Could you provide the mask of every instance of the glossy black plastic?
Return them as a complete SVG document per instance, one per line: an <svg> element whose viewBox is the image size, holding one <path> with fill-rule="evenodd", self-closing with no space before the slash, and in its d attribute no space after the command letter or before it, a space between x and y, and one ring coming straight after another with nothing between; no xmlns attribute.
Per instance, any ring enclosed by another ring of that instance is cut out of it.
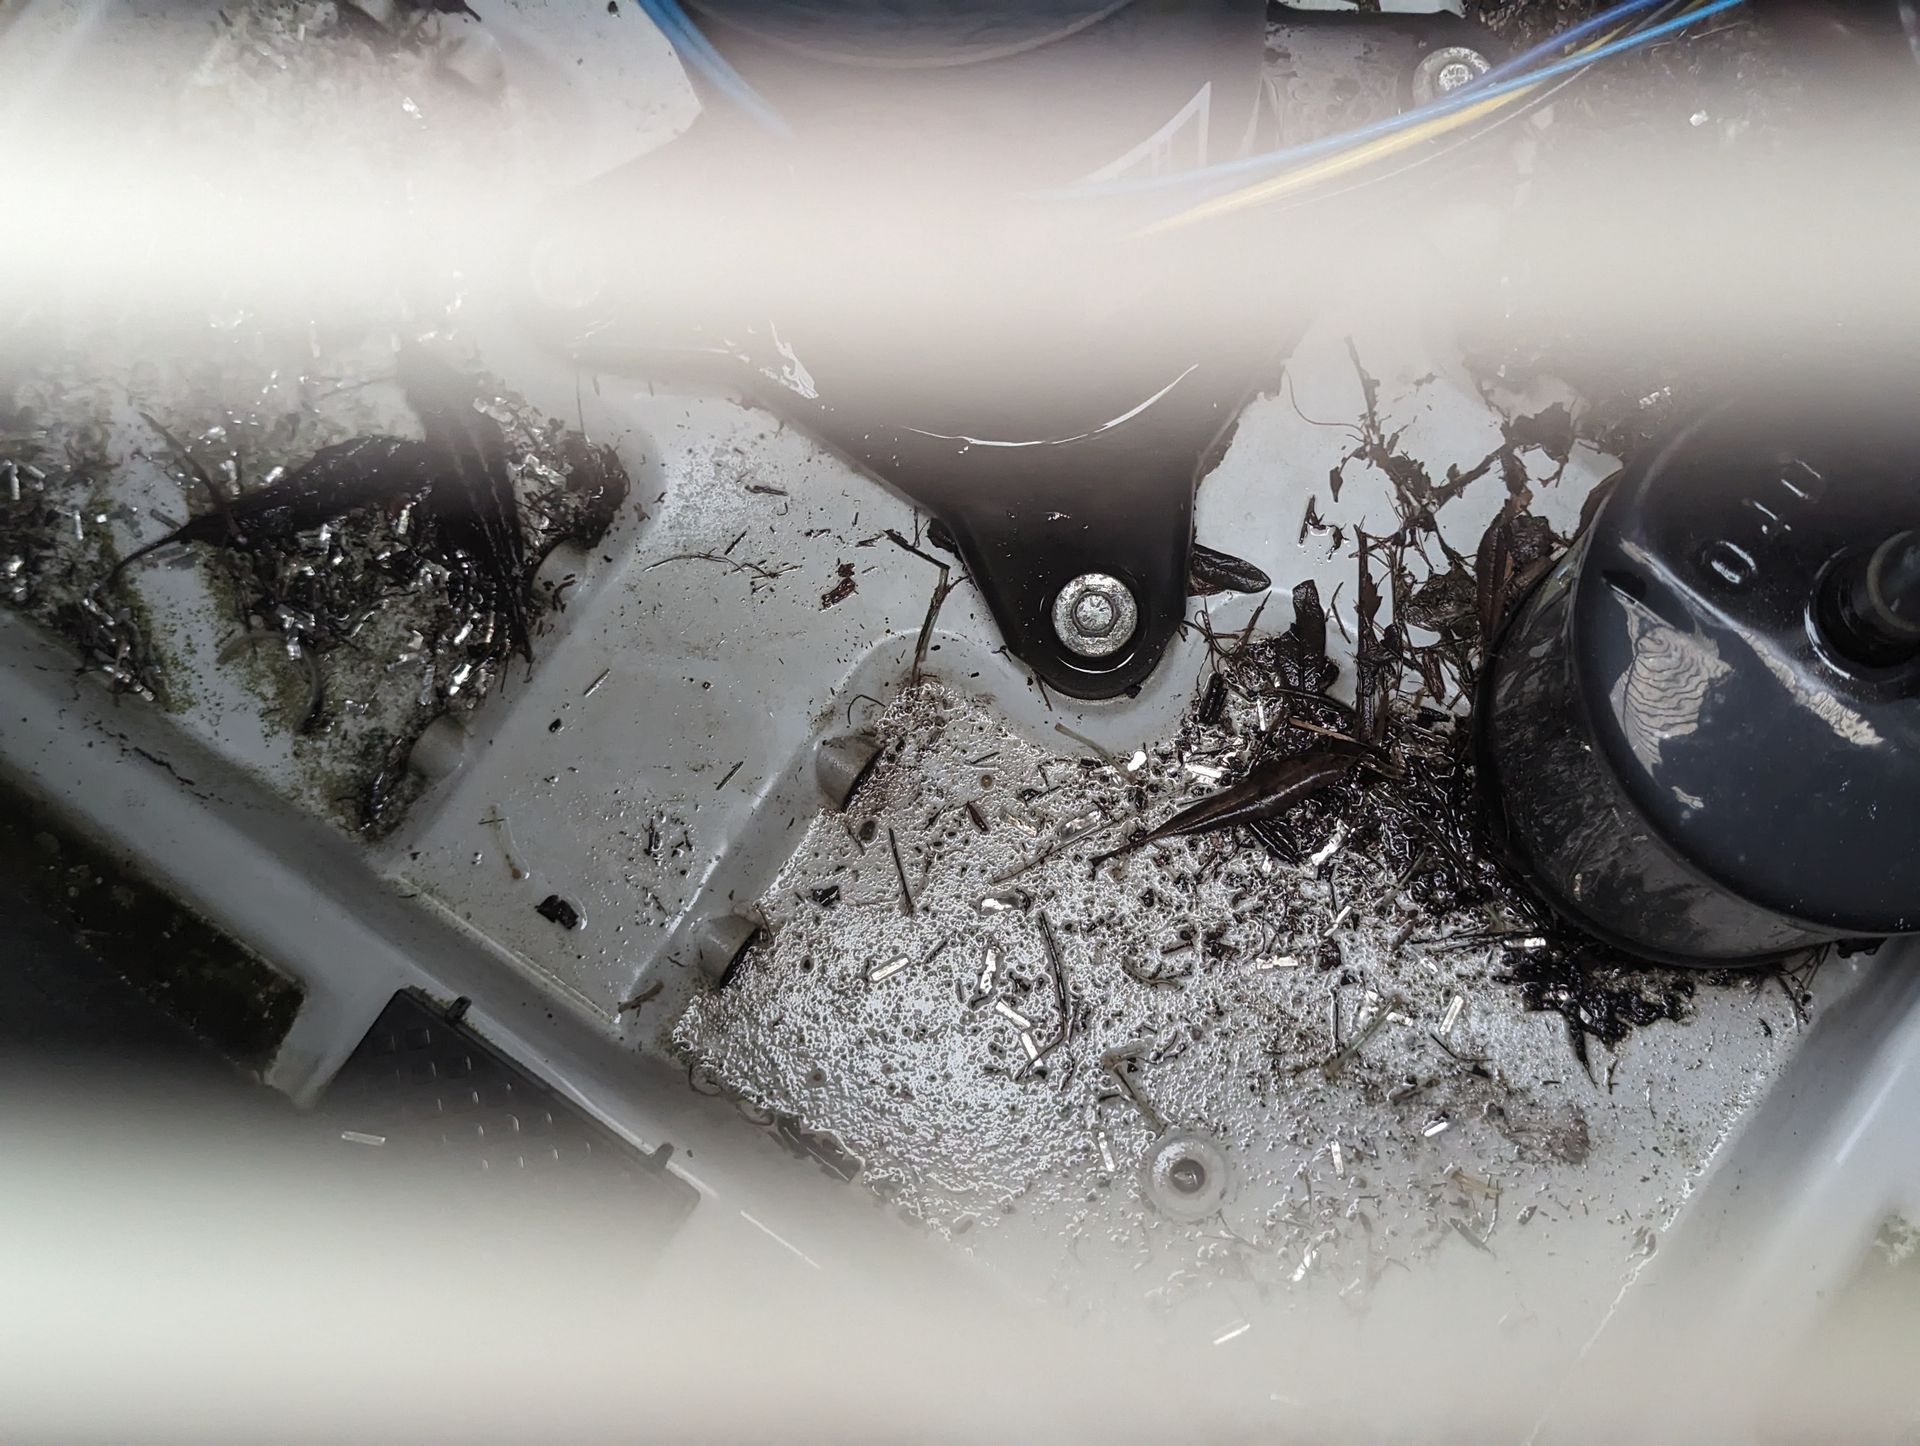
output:
<svg viewBox="0 0 1920 1446"><path fill-rule="evenodd" d="M1823 940L1920 932L1920 655L1869 656L1834 628L1825 603L1833 584L1920 517L1912 470L1920 461L1920 435L1899 404L1812 416L1779 400L1717 409L1680 431L1617 487L1573 549L1522 609L1498 648L1482 743L1510 840L1551 902L1588 929L1646 957L1704 963L1767 957Z"/></svg>
<svg viewBox="0 0 1920 1446"><path fill-rule="evenodd" d="M971 3L834 7L718 2L699 7L723 53L792 125L792 140L772 142L717 98L690 133L583 195L582 233L644 238L650 225L669 224L706 270L699 284L622 263L584 313L542 318L577 360L594 367L706 378L745 393L944 522L1012 652L1050 689L1089 700L1123 695L1150 676L1185 615L1195 486L1251 392L1273 379L1306 311L1296 284L1242 271L1232 235L1220 233L1221 265L1116 223L1099 207L1067 207L1028 192L1102 174L1201 164L1246 133L1260 73L1265 7L1261 0L1021 8ZM1063 585L1088 572L1118 576L1135 595L1139 624L1125 648L1100 660L1078 657L1055 635L1051 608ZM1249 342L1243 319L1251 306L1273 319ZM958 39L943 62L920 48ZM876 217L872 196L893 198Z"/></svg>

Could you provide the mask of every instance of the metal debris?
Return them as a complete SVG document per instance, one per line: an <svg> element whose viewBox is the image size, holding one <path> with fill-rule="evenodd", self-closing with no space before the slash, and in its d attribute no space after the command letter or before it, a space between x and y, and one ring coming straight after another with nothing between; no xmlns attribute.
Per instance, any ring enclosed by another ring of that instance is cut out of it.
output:
<svg viewBox="0 0 1920 1446"><path fill-rule="evenodd" d="M869 984L879 983L892 977L908 967L912 961L908 955L900 955L890 960L872 967L868 970L865 977Z"/></svg>
<svg viewBox="0 0 1920 1446"><path fill-rule="evenodd" d="M1336 824L1332 833L1322 847L1307 859L1302 870L1311 873L1315 872L1339 851L1344 843L1346 835L1345 823Z"/></svg>
<svg viewBox="0 0 1920 1446"><path fill-rule="evenodd" d="M1059 843L1064 846L1080 840L1099 830L1108 820L1099 808L1094 808L1061 824L1059 832Z"/></svg>
<svg viewBox="0 0 1920 1446"><path fill-rule="evenodd" d="M985 949L981 968L974 992L966 1001L969 1008L980 1008L995 995L1000 965L1000 954L996 947L990 944Z"/></svg>
<svg viewBox="0 0 1920 1446"><path fill-rule="evenodd" d="M987 710L938 687L902 699L871 726L905 740L891 795L875 809L940 851L940 885L917 901L929 918L970 903L976 949L1017 910L1035 910L1055 979L1061 1043L1028 974L998 977L1008 1027L954 1029L976 977L901 980L900 1024L929 1041L907 1081L879 1072L831 995L814 1000L793 1026L844 1051L836 1081L867 1080L816 1099L821 1123L848 1124L859 1145L888 1158L908 1208L940 1223L978 1213L981 1198L1013 1199L1033 1228L1000 1255L1017 1261L1050 1231L1091 1248L1127 1228L1129 1198L1095 1185L1133 1157L1142 1124L1156 1135L1198 1119L1238 1140L1286 1137L1301 1099L1311 1094L1333 1180L1367 1179L1363 1199L1313 1200L1310 1171L1286 1201L1267 1188L1271 1167L1235 1148L1255 1198L1224 1220L1227 1235L1260 1244L1245 1256L1263 1286L1325 1272L1341 1281L1378 1275L1378 1239L1421 1240L1414 1253L1453 1233L1429 1191L1434 1138L1509 1098L1509 1077L1539 1089L1538 1070L1505 1033L1494 1003L1517 995L1485 986L1486 958L1436 950L1427 937L1486 929L1488 896L1462 800L1471 781L1467 733L1446 719L1383 706L1386 740L1371 752L1352 710L1317 691L1334 667L1309 636L1294 669L1315 687L1295 692L1280 641L1213 639L1212 667L1229 678L1232 716L1210 729L1189 714L1176 737L1134 751L1116 768L1068 758L986 722ZM1087 869L1087 851L1008 861L1004 834L988 839L960 813L969 803L1051 842L1098 808L1118 820L1177 805L1195 764L1246 776L1324 748L1332 761L1323 785L1294 800L1298 816L1256 821L1241 836L1146 853L1123 868ZM743 1080L762 1081L767 1020L794 1010L791 988L719 1014L701 1000L676 1035L724 1060ZM1425 1032L1455 997L1472 998L1495 1068L1476 1073L1439 1058ZM1218 1230L1197 1241L1175 1231L1157 1243L1174 1272L1225 1255ZM853 859L836 829L817 828L792 877L819 879L821 864ZM903 1134L895 1101L904 1084L940 1138ZM1362 1002L1327 1046L1323 1002L1331 989ZM1019 891L992 886L1009 862L1028 865ZM1523 1160L1548 1161L1548 1147L1525 1135ZM1374 643L1383 659L1397 646L1390 622ZM1518 914L1495 921L1514 934L1538 924ZM982 781L975 759L998 756L994 780ZM824 935L810 931L788 948L817 951ZM1551 1177L1554 1160L1522 1166L1534 1180ZM1467 1215L1464 1222L1484 1243L1485 1219ZM1391 549L1373 541L1375 569ZM1302 1070L1328 1074L1289 1086ZM1061 945L1075 950L1066 979Z"/></svg>
<svg viewBox="0 0 1920 1446"><path fill-rule="evenodd" d="M1274 970L1288 970L1300 968L1300 961L1292 955L1271 955L1252 959L1247 966L1249 972L1266 972Z"/></svg>
<svg viewBox="0 0 1920 1446"><path fill-rule="evenodd" d="M1033 1022L1003 999L995 1002L994 1011L1014 1025L1021 1032L1031 1032Z"/></svg>
<svg viewBox="0 0 1920 1446"><path fill-rule="evenodd" d="M1474 1234L1465 1223L1455 1216L1446 1222L1457 1234L1476 1250L1490 1256L1494 1253L1484 1239Z"/></svg>
<svg viewBox="0 0 1920 1446"><path fill-rule="evenodd" d="M1350 1061L1357 1056L1383 1027L1393 1018L1396 1011L1380 1009L1380 997L1375 990L1367 990L1362 1006L1354 1021L1355 1032L1352 1037L1339 1047L1321 1066L1322 1074L1329 1079L1336 1078ZM1339 1018L1337 996L1334 1001L1334 1025L1337 1042Z"/></svg>

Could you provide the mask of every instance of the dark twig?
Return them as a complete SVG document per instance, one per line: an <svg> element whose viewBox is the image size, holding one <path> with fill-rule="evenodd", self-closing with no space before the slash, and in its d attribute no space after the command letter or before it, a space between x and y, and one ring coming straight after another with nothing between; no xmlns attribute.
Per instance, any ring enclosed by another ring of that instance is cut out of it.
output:
<svg viewBox="0 0 1920 1446"><path fill-rule="evenodd" d="M720 554L709 552L690 552L671 555L649 564L646 570L651 570L669 563L686 560L703 560L722 564L734 571L750 573L762 580L776 580L786 572L792 570L792 565L771 570L761 564L750 562L740 562Z"/></svg>
<svg viewBox="0 0 1920 1446"><path fill-rule="evenodd" d="M914 917L916 913L916 905L908 882L894 829L890 825L886 832L901 891L903 910L908 917Z"/></svg>
<svg viewBox="0 0 1920 1446"><path fill-rule="evenodd" d="M891 527L883 535L907 552L937 568L941 574L932 594L917 638L910 678L911 683L918 684L929 646L932 630L945 599L958 584L947 563L925 551Z"/></svg>

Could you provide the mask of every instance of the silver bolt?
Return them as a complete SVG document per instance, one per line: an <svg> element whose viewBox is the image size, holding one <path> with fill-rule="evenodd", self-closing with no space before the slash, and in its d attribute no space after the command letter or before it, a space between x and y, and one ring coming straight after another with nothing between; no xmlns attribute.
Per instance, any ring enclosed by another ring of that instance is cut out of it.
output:
<svg viewBox="0 0 1920 1446"><path fill-rule="evenodd" d="M1129 589L1115 577L1092 572L1073 579L1059 593L1052 610L1053 623L1060 641L1073 653L1086 658L1103 658L1119 651L1132 637L1138 625L1138 606Z"/></svg>
<svg viewBox="0 0 1920 1446"><path fill-rule="evenodd" d="M1465 46L1446 46L1434 50L1421 59L1414 72L1412 83L1413 99L1417 105L1426 105L1477 80L1491 68L1491 61L1481 52Z"/></svg>
<svg viewBox="0 0 1920 1446"><path fill-rule="evenodd" d="M1110 597L1099 593L1089 593L1079 598L1074 607L1073 622L1078 632L1089 637L1102 637L1111 632L1118 619L1118 611Z"/></svg>
<svg viewBox="0 0 1920 1446"><path fill-rule="evenodd" d="M1149 1146L1140 1166L1144 1197L1162 1213L1176 1220L1194 1222L1216 1213L1232 1193L1231 1165L1216 1140L1193 1131L1181 1130L1167 1134Z"/></svg>

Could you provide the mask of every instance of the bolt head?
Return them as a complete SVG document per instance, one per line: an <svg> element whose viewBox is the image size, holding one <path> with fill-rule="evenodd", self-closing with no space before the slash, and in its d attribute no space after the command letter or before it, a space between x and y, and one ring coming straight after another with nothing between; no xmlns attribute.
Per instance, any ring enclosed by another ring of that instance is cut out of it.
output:
<svg viewBox="0 0 1920 1446"><path fill-rule="evenodd" d="M1138 606L1130 590L1116 578L1092 572L1073 579L1060 592L1051 611L1056 634L1066 648L1080 657L1101 658L1119 651L1132 637L1138 625Z"/></svg>
<svg viewBox="0 0 1920 1446"><path fill-rule="evenodd" d="M1088 593L1078 600L1073 609L1073 623L1078 631L1090 637L1104 636L1112 630L1118 620L1118 610L1112 598L1100 593Z"/></svg>
<svg viewBox="0 0 1920 1446"><path fill-rule="evenodd" d="M1432 51L1422 58L1414 70L1412 83L1413 97L1416 104L1426 105L1477 80L1491 69L1489 57L1468 46L1445 46Z"/></svg>
<svg viewBox="0 0 1920 1446"><path fill-rule="evenodd" d="M1227 1157L1216 1140L1194 1131L1182 1130L1167 1134L1149 1146L1140 1166L1144 1197L1161 1213L1177 1221L1199 1221L1217 1212L1232 1194L1232 1173Z"/></svg>
<svg viewBox="0 0 1920 1446"><path fill-rule="evenodd" d="M1170 1185L1184 1195L1193 1195L1205 1188L1208 1178L1204 1164L1199 1160L1189 1157L1182 1157L1168 1167L1167 1178Z"/></svg>

